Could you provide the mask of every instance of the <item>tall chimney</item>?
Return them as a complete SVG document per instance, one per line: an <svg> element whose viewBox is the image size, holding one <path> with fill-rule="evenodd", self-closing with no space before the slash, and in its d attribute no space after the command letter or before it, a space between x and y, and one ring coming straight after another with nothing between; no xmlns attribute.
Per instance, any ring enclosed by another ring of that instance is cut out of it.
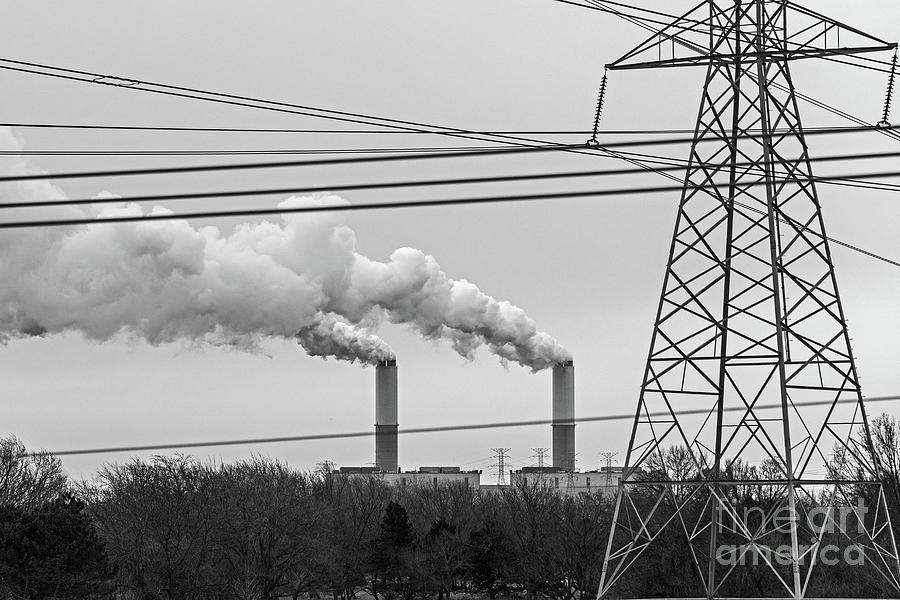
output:
<svg viewBox="0 0 900 600"><path fill-rule="evenodd" d="M552 379L552 466L570 471L575 471L575 374L573 361L566 361L554 365Z"/></svg>
<svg viewBox="0 0 900 600"><path fill-rule="evenodd" d="M397 472L398 468L398 385L396 360L390 360L377 363L375 374L375 465L386 472Z"/></svg>

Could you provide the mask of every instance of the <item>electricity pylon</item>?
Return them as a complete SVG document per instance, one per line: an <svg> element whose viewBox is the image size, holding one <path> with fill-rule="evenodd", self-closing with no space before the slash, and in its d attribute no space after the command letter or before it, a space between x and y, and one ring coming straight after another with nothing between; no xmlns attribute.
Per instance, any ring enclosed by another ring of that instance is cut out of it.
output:
<svg viewBox="0 0 900 600"><path fill-rule="evenodd" d="M540 447L531 449L536 453L530 457L537 459L537 468L544 468L545 464L545 458L549 455L550 449L548 448Z"/></svg>
<svg viewBox="0 0 900 600"><path fill-rule="evenodd" d="M506 461L510 448L491 448L497 461L497 486L506 486Z"/></svg>
<svg viewBox="0 0 900 600"><path fill-rule="evenodd" d="M607 595L631 568L653 569L653 543L671 527L687 542L699 598L727 597L738 572L753 564L764 596L800 598L834 594L821 579L834 555L822 554L833 544L864 549L866 565L881 574L895 596L900 589L900 565L882 490L864 406L790 70L792 60L854 55L897 47L786 0L706 0L606 68L615 70L706 65L706 78L647 364L619 491L598 596ZM849 476L829 467L834 454L864 466L863 472Z"/></svg>
<svg viewBox="0 0 900 600"><path fill-rule="evenodd" d="M603 452L599 454L605 459L606 477L606 486L611 488L612 482L612 466L613 460L618 453L616 452Z"/></svg>

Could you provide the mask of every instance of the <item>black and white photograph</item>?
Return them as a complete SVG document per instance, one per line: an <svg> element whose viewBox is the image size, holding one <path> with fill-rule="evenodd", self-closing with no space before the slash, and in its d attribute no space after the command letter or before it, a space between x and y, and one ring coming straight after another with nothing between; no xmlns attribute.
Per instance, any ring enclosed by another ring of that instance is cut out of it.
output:
<svg viewBox="0 0 900 600"><path fill-rule="evenodd" d="M900 3L894 0L190 0L10 0L0 49L0 600L401 600L900 599Z"/></svg>

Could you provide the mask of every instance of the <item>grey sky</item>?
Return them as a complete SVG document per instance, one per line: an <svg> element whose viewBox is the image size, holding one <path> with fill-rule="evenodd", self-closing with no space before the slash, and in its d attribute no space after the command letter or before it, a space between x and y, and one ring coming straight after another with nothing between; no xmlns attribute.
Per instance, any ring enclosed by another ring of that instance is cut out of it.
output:
<svg viewBox="0 0 900 600"><path fill-rule="evenodd" d="M131 3L108 1L9 2L1 56L297 103L475 129L588 128L603 65L641 41L642 31L614 17L545 0L513 1L215 1ZM515 302L574 353L577 369L577 410L585 416L634 410L674 218L676 194L557 201L524 205L441 208L350 215L362 252L382 261L397 247L413 246L435 256L450 276L471 280L494 297ZM310 358L292 343L271 342L264 357L211 348L158 347L126 341L98 345L67 335L13 342L0 351L0 395L4 399L0 431L17 433L30 447L63 448L363 430L373 423L373 369ZM550 375L512 366L506 371L486 351L468 365L445 345L427 343L401 327L384 326L380 333L396 350L400 369L400 427L549 417ZM0 121L254 127L331 127L330 122L1 72ZM568 169L615 168L617 163L595 157L498 159L172 178L66 182L59 185L72 196L325 183ZM900 269L835 247L835 261L866 393L874 396L900 393L898 367ZM280 148L389 145L445 145L449 140L428 136L330 136L81 132L20 129L26 149ZM695 68L612 74L603 128L693 127L703 73ZM400 462L406 467L430 464L485 466L492 446L511 447L514 464L526 462L533 446L550 446L550 427L401 437ZM900 259L897 194L821 187L830 235ZM794 69L798 89L873 122L880 114L887 76L826 63L808 62ZM309 469L324 458L346 465L372 461L372 439L202 451L198 455L228 459L260 452ZM892 0L818 1L811 7L890 40L900 39L900 6ZM578 426L579 467L598 466L600 451L624 451L630 424L622 422ZM221 159L33 157L32 164L48 170L196 163ZM892 150L897 143L869 134L810 139L815 154ZM72 474L88 476L104 461L125 459L117 455L65 459ZM405 191L341 194L352 202L422 196ZM806 126L844 124L818 109L802 106ZM557 183L486 188L486 193L564 189ZM835 172L875 171L890 168L888 161L828 167ZM603 185L665 185L658 177L639 176ZM672 13L690 6L681 0L655 4ZM685 146L666 146L658 151L683 158ZM465 196L466 190L451 190L432 197ZM281 198L251 200L268 207ZM216 223L227 231L235 220Z"/></svg>

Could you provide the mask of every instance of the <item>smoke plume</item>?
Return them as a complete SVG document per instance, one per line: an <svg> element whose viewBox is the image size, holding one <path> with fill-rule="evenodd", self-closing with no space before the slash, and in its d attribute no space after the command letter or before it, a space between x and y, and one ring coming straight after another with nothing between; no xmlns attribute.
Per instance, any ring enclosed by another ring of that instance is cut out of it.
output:
<svg viewBox="0 0 900 600"><path fill-rule="evenodd" d="M341 320L334 315L321 314L315 322L302 328L297 335L300 344L309 355L342 360L372 364L395 359L394 353L384 341L375 335Z"/></svg>
<svg viewBox="0 0 900 600"><path fill-rule="evenodd" d="M340 213L285 215L277 222L242 223L226 234L216 227L195 227L184 221L142 222L0 232L0 336L9 337L76 331L93 340L108 340L117 336L135 336L153 344L181 341L226 344L253 350L266 338L296 339L310 355L369 363L394 357L391 349L367 327L382 320L409 326L427 339L447 340L458 354L470 359L481 345L502 359L538 370L572 357L550 336L538 330L534 321L518 306L492 298L468 281L449 278L433 257L413 248L399 248L383 263L357 253L356 237ZM0 201L62 199L64 193L46 181L30 181L0 186ZM110 216L143 214L140 206L123 204L89 208L53 209L52 216ZM290 197L278 206L339 205L347 203L336 195ZM28 172L20 157L2 157L2 173ZM36 212L4 211L4 219L35 218ZM0 147L21 147L7 132L0 131ZM167 208L155 207L146 211L153 214L167 213Z"/></svg>

